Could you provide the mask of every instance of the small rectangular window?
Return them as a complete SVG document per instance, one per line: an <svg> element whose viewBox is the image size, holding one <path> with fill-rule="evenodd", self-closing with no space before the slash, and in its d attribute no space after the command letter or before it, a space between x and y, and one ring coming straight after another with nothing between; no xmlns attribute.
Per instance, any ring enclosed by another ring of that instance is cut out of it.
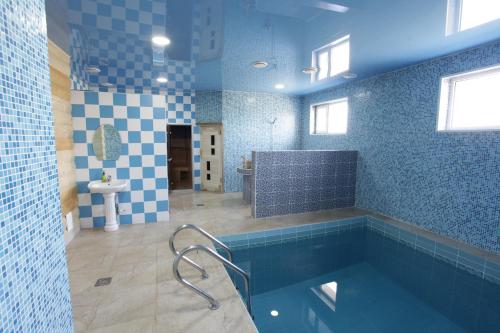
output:
<svg viewBox="0 0 500 333"><path fill-rule="evenodd" d="M211 151L211 155L215 155L215 148L212 148Z"/></svg>
<svg viewBox="0 0 500 333"><path fill-rule="evenodd" d="M495 20L500 19L500 1L496 0L448 0L446 36L448 35L470 29L475 27Z"/></svg>
<svg viewBox="0 0 500 333"><path fill-rule="evenodd" d="M350 66L350 49L349 34L325 46L313 51L313 66L318 68L317 74L312 76L314 80L321 80L341 74L349 70Z"/></svg>
<svg viewBox="0 0 500 333"><path fill-rule="evenodd" d="M348 117L348 98L343 98L329 102L312 106L310 113L310 134L343 134L347 133Z"/></svg>
<svg viewBox="0 0 500 333"><path fill-rule="evenodd" d="M500 129L500 96L499 92L500 82L500 66L496 66L480 70L441 78L441 91L438 121L438 131L482 130L496 130Z"/></svg>
<svg viewBox="0 0 500 333"><path fill-rule="evenodd" d="M206 178L207 180L211 180L211 175L207 173Z"/></svg>
<svg viewBox="0 0 500 333"><path fill-rule="evenodd" d="M211 168L210 161L207 161L206 163L206 167L207 171L210 171Z"/></svg>
<svg viewBox="0 0 500 333"><path fill-rule="evenodd" d="M215 145L215 135L211 135L211 144L212 146Z"/></svg>

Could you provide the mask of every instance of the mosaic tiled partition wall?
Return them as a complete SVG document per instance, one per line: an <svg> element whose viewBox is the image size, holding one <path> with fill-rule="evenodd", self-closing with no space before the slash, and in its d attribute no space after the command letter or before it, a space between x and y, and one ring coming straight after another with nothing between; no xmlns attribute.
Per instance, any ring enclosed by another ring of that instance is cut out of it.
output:
<svg viewBox="0 0 500 333"><path fill-rule="evenodd" d="M499 229L500 225L500 131L474 132L436 132L441 76L500 64L500 41L483 46L368 79L355 82L306 96L302 116L303 149L347 149L358 150L360 154L357 184L357 207L374 210L493 252L500 253ZM311 104L344 97L349 97L349 122L347 135L324 136L309 135L309 108Z"/></svg>
<svg viewBox="0 0 500 333"><path fill-rule="evenodd" d="M130 190L119 194L120 216L120 224L147 223L169 220L167 153L167 137L166 128L167 124L192 125L193 157L193 177L195 190L200 190L200 182L199 129L195 122L194 97L192 91L171 91L168 96L159 95L131 94L85 91L72 91L72 110L75 148L75 162L77 170L77 178L78 194L82 227L101 227L105 224L103 199L102 195L90 194L87 186L89 181L100 179L103 170L115 179L127 179L130 183ZM92 144L92 139L96 129L103 124L113 125L120 134L122 142L121 157L116 161L99 161L95 156Z"/></svg>
<svg viewBox="0 0 500 333"><path fill-rule="evenodd" d="M10 0L0 2L0 25L2 33L0 40L0 147L0 332L73 332L72 315L59 195L49 73L44 0ZM25 80L20 78L35 78Z"/></svg>
<svg viewBox="0 0 500 333"><path fill-rule="evenodd" d="M254 184L252 196L252 215L258 218L308 212L321 210L348 207L353 207L355 203L355 196L357 155L357 151L280 151L258 152L253 151L252 157L254 170Z"/></svg>

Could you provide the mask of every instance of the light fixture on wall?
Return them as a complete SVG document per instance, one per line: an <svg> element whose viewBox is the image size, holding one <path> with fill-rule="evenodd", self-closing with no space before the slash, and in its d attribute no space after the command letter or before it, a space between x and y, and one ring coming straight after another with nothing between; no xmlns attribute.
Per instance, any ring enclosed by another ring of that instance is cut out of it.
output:
<svg viewBox="0 0 500 333"><path fill-rule="evenodd" d="M316 73L320 70L319 69L318 67L307 67L305 68L301 71L305 74L311 75Z"/></svg>
<svg viewBox="0 0 500 333"><path fill-rule="evenodd" d="M259 60L260 61L256 61L252 63L252 66L257 69L263 69L267 67L268 67L269 63L267 61Z"/></svg>
<svg viewBox="0 0 500 333"><path fill-rule="evenodd" d="M152 43L155 45L163 47L170 45L171 42L169 38L165 36L158 35L152 37Z"/></svg>
<svg viewBox="0 0 500 333"><path fill-rule="evenodd" d="M162 83L161 84L169 82L168 81L168 79L166 77L162 76L161 76L156 79L158 83Z"/></svg>
<svg viewBox="0 0 500 333"><path fill-rule="evenodd" d="M351 72L347 72L342 75L344 77L342 78L349 79L353 79L357 78L357 74Z"/></svg>
<svg viewBox="0 0 500 333"><path fill-rule="evenodd" d="M109 82L104 82L100 84L103 88L104 87L109 88L114 87L114 84Z"/></svg>
<svg viewBox="0 0 500 333"><path fill-rule="evenodd" d="M285 85L283 83L279 83L274 86L275 88L276 89L281 90L285 88Z"/></svg>
<svg viewBox="0 0 500 333"><path fill-rule="evenodd" d="M89 73L90 74L99 74L101 71L99 67L98 66L90 65L85 67L85 72Z"/></svg>

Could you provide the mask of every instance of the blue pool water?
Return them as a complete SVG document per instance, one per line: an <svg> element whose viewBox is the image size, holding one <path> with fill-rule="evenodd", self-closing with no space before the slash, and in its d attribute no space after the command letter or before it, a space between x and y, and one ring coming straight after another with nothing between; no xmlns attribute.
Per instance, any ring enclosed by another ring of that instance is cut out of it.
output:
<svg viewBox="0 0 500 333"><path fill-rule="evenodd" d="M364 227L332 234L315 236L306 239L292 240L272 245L253 246L234 250L234 263L250 273L253 313L255 322L260 333L286 333L400 332L500 332L500 286L457 267ZM241 281L234 277L236 285L242 290Z"/></svg>

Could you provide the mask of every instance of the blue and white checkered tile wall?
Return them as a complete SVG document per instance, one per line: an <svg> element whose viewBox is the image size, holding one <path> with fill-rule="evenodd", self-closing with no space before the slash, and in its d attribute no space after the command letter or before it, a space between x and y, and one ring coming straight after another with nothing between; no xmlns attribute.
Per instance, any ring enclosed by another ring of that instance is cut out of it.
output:
<svg viewBox="0 0 500 333"><path fill-rule="evenodd" d="M114 0L72 0L68 2L68 12L69 20L72 24L96 27L97 26L102 29L118 31L143 37L148 40L153 33L165 33L165 27L167 11L166 0L122 0L118 1Z"/></svg>
<svg viewBox="0 0 500 333"><path fill-rule="evenodd" d="M200 165L201 161L200 150L200 129L196 122L195 97L195 92L186 90L182 91L176 90L178 91L170 91L166 97L167 107L167 122L171 125L192 125L193 161L193 185L195 190L197 191L201 190L201 173Z"/></svg>
<svg viewBox="0 0 500 333"><path fill-rule="evenodd" d="M147 223L169 220L166 123L193 125L193 172L195 189L200 190L199 149L199 130L194 121L194 106L190 104L194 97L191 92L179 92L181 99L174 99L175 103L182 114L180 119L167 119L167 99L171 95L124 94L120 93L85 91L72 91L72 114L73 118L75 159L81 224L83 228L100 227L104 225L104 209L102 196L90 194L87 187L89 181L99 179L103 170L114 178L130 180L130 190L119 194L118 198L120 209L120 224ZM118 131L122 139L122 150L120 158L116 161L97 161L92 146L92 137L99 125L112 124ZM190 112L184 112L182 108L187 108Z"/></svg>
<svg viewBox="0 0 500 333"><path fill-rule="evenodd" d="M72 110L74 133L74 145L80 215L81 223L84 228L104 226L104 204L102 196L88 193L87 185L89 181L99 179L103 170L115 179L127 179L130 183L130 190L119 194L118 198L120 207L120 224L168 221L168 183L165 106L164 97L159 95L154 96L150 95L72 91ZM120 134L122 141L121 157L116 161L99 161L95 156L92 145L92 139L96 129L103 124L113 125Z"/></svg>
<svg viewBox="0 0 500 333"><path fill-rule="evenodd" d="M10 0L0 2L0 24L2 36L0 40L0 166L0 332L73 332L71 303L60 206L53 120L51 106L45 11L44 0ZM19 78L37 78L26 80Z"/></svg>
<svg viewBox="0 0 500 333"><path fill-rule="evenodd" d="M71 61L71 72L70 76L71 84L71 88L75 90L88 90L89 74L85 70L86 66L88 62L88 56L85 45L84 37L78 29L71 29L70 39L70 43L69 45L70 49Z"/></svg>

